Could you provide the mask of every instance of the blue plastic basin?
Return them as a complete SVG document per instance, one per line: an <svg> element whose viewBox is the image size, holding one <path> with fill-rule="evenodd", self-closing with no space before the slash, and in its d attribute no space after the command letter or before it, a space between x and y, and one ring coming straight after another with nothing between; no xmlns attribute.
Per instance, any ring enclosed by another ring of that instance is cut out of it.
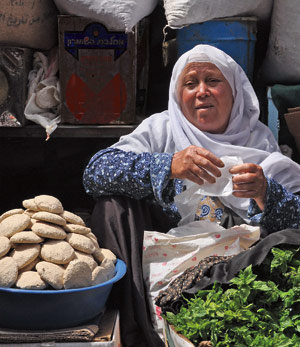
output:
<svg viewBox="0 0 300 347"><path fill-rule="evenodd" d="M97 316L104 308L114 283L120 280L126 274L126 265L122 260L118 259L116 263L116 272L114 277L108 281L94 286L74 289L54 290L28 290L0 287L0 327L5 328L23 330L50 330L74 327L83 324Z"/></svg>

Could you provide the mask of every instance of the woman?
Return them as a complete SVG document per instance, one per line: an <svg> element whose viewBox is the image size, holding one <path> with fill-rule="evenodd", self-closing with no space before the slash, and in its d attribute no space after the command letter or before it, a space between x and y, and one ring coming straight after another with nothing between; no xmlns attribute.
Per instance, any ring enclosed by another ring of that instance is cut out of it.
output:
<svg viewBox="0 0 300 347"><path fill-rule="evenodd" d="M84 184L86 192L98 200L92 218L92 230L98 235L100 244L110 248L126 261L128 268L126 288L128 294L134 297L131 302L133 313L122 326L124 346L134 346L138 334L150 346L163 346L147 320L147 309L144 298L141 269L143 230L167 231L178 223L181 217L174 202L174 197L183 191L185 179L200 185L208 182L213 185L221 174L220 169L225 165L220 158L224 156L240 156L244 163L232 167L233 194L229 196L203 199L203 204L210 207L210 217L228 228L233 224L248 221L259 224L271 232L287 228L298 228L300 224L300 199L295 193L300 191L300 166L282 154L270 130L259 121L259 104L253 88L241 67L229 56L217 48L207 45L198 45L180 57L174 67L170 84L168 110L150 117L143 121L134 132L121 138L119 142L107 149L99 151L91 160L84 173ZM203 218L204 214L200 213L198 218ZM130 319L136 323L130 325ZM135 345L142 346L141 342Z"/></svg>

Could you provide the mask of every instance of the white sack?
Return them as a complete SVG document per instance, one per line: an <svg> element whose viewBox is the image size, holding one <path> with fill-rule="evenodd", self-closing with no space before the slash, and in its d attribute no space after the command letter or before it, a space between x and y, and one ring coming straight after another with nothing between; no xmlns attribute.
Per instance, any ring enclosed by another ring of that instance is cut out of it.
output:
<svg viewBox="0 0 300 347"><path fill-rule="evenodd" d="M300 39L300 0L274 0L274 6L271 21L269 40L267 51L262 67L262 72L264 79L269 85L276 84L300 84L300 47L299 43Z"/></svg>
<svg viewBox="0 0 300 347"><path fill-rule="evenodd" d="M55 3L61 14L66 14L82 16L99 22L107 27L107 29L112 29L120 31L131 32L134 26L143 18L149 15L153 11L157 4L158 0L83 0L54 0Z"/></svg>
<svg viewBox="0 0 300 347"><path fill-rule="evenodd" d="M164 5L167 22L169 27L176 29L189 25L189 24L200 23L218 18L237 16L255 16L259 19L264 20L268 19L271 15L273 0L230 0L232 1L224 0L164 0Z"/></svg>
<svg viewBox="0 0 300 347"><path fill-rule="evenodd" d="M163 329L164 327L163 320L161 316L161 308L155 305L154 301L159 292L166 289L172 280L176 278L180 275L187 269L198 264L203 258L214 255L224 255L228 256L237 254L253 245L260 238L260 228L252 226L246 225L235 226L227 230L216 223L206 220L204 221L196 221L172 229L166 234L154 231L145 231L144 235L143 256L143 274L150 306L151 316L154 327L162 339L164 339Z"/></svg>

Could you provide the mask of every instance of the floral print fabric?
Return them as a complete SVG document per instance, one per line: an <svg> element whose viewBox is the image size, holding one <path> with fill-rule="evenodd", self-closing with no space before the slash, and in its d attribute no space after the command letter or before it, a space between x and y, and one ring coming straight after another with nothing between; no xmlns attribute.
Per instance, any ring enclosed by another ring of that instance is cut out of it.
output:
<svg viewBox="0 0 300 347"><path fill-rule="evenodd" d="M168 153L143 153L127 152L113 148L109 148L100 151L92 157L84 172L83 178L83 182L86 192L91 195L96 199L103 195L124 195L136 199L148 198L157 202L173 217L180 218L177 208L174 202L174 196L182 192L184 188L182 180L174 179L170 179L172 154ZM254 200L250 199L250 205L248 211L248 215L251 221L259 224L271 231L281 230L287 228L292 228L296 229L300 227L300 196L289 193L285 188L272 179L267 178L268 185L266 197L266 203L264 211L260 211ZM218 198L213 198L203 197L199 203L195 217L195 220L208 218L212 221L220 221L223 213L223 206Z"/></svg>

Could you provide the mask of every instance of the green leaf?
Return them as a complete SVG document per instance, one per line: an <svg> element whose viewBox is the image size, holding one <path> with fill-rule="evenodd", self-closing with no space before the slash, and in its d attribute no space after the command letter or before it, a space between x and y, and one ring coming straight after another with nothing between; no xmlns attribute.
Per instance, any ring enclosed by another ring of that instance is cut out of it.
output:
<svg viewBox="0 0 300 347"><path fill-rule="evenodd" d="M186 299L186 307L182 306L177 316L167 311L166 319L172 324L184 335L189 338L196 345L202 340L211 340L214 347L293 347L300 346L300 313L299 309L300 295L300 256L299 249L291 246L282 245L278 248L273 248L260 266L249 266L240 272L226 285L215 282L210 290L200 290L192 299Z"/></svg>

